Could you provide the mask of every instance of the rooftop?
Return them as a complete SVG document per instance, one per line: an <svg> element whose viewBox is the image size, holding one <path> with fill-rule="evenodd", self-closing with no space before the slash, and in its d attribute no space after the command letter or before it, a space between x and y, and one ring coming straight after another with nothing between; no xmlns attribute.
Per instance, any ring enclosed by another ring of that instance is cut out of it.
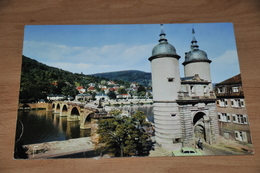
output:
<svg viewBox="0 0 260 173"><path fill-rule="evenodd" d="M242 84L241 74L239 74L237 75L232 77L221 82L216 84L216 86L221 85L225 85L238 84Z"/></svg>

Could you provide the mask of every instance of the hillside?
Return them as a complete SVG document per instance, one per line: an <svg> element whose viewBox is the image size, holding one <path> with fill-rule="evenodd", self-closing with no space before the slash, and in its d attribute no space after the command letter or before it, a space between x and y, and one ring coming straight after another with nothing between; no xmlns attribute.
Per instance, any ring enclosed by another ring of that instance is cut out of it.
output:
<svg viewBox="0 0 260 173"><path fill-rule="evenodd" d="M41 99L46 99L47 94L56 94L61 95L59 94L74 96L78 93L75 86L80 85L86 86L90 83L98 83L102 80L108 80L108 79L92 76L82 74L74 73L57 68L48 66L35 60L25 56L22 56L22 65L21 76L20 89L19 102L33 102L37 101Z"/></svg>
<svg viewBox="0 0 260 173"><path fill-rule="evenodd" d="M126 70L124 71L119 71L111 72L101 73L91 74L91 76L95 76L99 77L108 78L109 80L120 81L120 80L125 81L132 82L136 82L146 87L151 85L151 73L135 70Z"/></svg>

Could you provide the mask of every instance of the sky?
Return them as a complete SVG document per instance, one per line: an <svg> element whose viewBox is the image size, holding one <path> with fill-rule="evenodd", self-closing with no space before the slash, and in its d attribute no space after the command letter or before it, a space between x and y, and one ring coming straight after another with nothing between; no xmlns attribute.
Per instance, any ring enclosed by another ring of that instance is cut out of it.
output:
<svg viewBox="0 0 260 173"><path fill-rule="evenodd" d="M24 32L23 55L50 66L60 68L75 73L93 74L97 73L127 70L139 70L147 72L151 72L151 65L148 59L152 54L152 49L158 44L159 36L161 32L161 28L160 24L127 24L123 25L26 25ZM217 83L234 76L240 73L233 24L231 23L191 23L189 24L164 24L163 27L168 43L173 45L176 49L177 54L181 56L179 63L181 77L184 77L184 71L182 63L184 62L185 52L190 51L191 40L193 36L192 31L193 27L195 31L194 35L198 43L199 49L205 51L212 62L210 65L211 70L212 82Z"/></svg>

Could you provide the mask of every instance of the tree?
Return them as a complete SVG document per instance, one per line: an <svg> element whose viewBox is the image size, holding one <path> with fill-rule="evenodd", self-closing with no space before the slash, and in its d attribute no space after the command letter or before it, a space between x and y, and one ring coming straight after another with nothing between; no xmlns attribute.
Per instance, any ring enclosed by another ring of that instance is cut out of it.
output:
<svg viewBox="0 0 260 173"><path fill-rule="evenodd" d="M146 92L146 90L144 86L143 85L139 85L137 92L138 93L142 92Z"/></svg>
<svg viewBox="0 0 260 173"><path fill-rule="evenodd" d="M148 155L151 148L150 142L150 137L147 132L142 128L151 124L145 121L145 116L143 112L138 112L130 117L121 115L121 111L116 110L110 113L113 114L113 118L109 119L103 119L99 120L97 133L99 136L99 140L97 146L96 144L96 149L100 152L108 152L108 154L118 157L129 156L143 156Z"/></svg>
<svg viewBox="0 0 260 173"><path fill-rule="evenodd" d="M77 89L76 91L75 86L71 86L67 85L68 86L63 86L65 87L61 88L61 94L66 95L64 96L68 96L69 95L74 97L77 93Z"/></svg>
<svg viewBox="0 0 260 173"><path fill-rule="evenodd" d="M110 99L116 99L116 95L114 91L109 91L107 95L108 95Z"/></svg>
<svg viewBox="0 0 260 173"><path fill-rule="evenodd" d="M127 94L127 92L125 88L121 87L118 89L118 93L121 94Z"/></svg>

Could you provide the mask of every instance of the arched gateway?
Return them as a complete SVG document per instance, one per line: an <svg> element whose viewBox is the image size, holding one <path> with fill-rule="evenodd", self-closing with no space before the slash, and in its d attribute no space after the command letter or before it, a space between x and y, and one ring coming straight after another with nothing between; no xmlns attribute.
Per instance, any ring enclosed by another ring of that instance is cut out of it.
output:
<svg viewBox="0 0 260 173"><path fill-rule="evenodd" d="M193 119L193 123L194 135L195 138L200 138L205 140L206 142L205 127L204 120L204 116L206 116L205 113L201 112L197 112L199 113L196 113Z"/></svg>

